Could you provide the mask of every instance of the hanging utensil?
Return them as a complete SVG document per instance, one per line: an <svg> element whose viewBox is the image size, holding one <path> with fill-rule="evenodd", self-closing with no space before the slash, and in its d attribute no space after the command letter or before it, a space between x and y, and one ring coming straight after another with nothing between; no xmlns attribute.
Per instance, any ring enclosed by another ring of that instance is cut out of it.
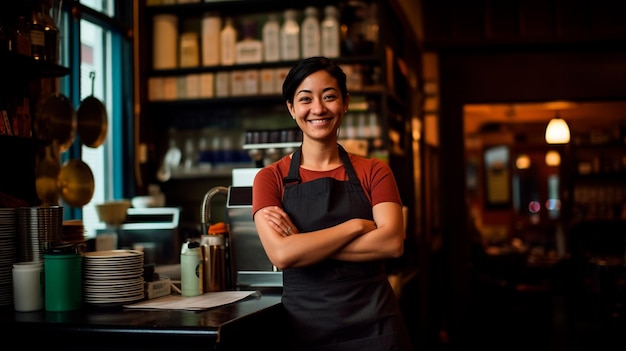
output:
<svg viewBox="0 0 626 351"><path fill-rule="evenodd" d="M95 72L91 71L89 76L91 80L92 93L81 102L77 112L77 131L81 141L85 145L92 148L97 148L103 143L106 137L108 128L108 118L106 108L99 99L94 96Z"/></svg>
<svg viewBox="0 0 626 351"><path fill-rule="evenodd" d="M43 149L44 153L43 157L40 155L36 162L35 173L36 177L35 182L37 195L42 203L42 206L51 206L58 205L58 178L60 171L60 164L55 150L57 149L56 142L54 141Z"/></svg>
<svg viewBox="0 0 626 351"><path fill-rule="evenodd" d="M70 147L74 140L76 127L76 112L69 98L61 93L54 93L46 98L40 108L39 115L35 125L35 134L40 138L56 141L60 152L64 152Z"/></svg>
<svg viewBox="0 0 626 351"><path fill-rule="evenodd" d="M77 159L71 159L62 166L58 179L58 186L62 199L69 205L73 207L82 207L89 203L93 195L95 186L93 173L88 165L81 160Z"/></svg>

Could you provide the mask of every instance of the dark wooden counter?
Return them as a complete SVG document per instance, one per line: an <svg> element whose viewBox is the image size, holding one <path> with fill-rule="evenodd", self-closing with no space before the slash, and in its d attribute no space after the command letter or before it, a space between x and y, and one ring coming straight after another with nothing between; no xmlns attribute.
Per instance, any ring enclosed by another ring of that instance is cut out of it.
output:
<svg viewBox="0 0 626 351"><path fill-rule="evenodd" d="M241 350L248 348L260 349L269 346L274 350L280 348L280 337L272 331L280 330L280 325L283 321L279 294L264 294L259 297L252 296L235 303L200 312L186 311L161 311L124 309L120 307L108 308L86 306L80 310L67 312L17 312L5 309L0 312L0 330L2 330L3 342L9 345L27 345L28 343L44 345L46 350L217 350Z"/></svg>

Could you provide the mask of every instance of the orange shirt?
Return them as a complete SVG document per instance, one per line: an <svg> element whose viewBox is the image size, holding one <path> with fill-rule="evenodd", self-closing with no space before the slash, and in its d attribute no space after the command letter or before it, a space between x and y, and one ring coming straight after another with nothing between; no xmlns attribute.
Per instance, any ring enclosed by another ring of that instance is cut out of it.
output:
<svg viewBox="0 0 626 351"><path fill-rule="evenodd" d="M395 202L402 205L401 199L394 176L389 166L381 160L373 158L367 158L353 154L349 154L351 162L367 197L372 206L384 202ZM286 155L279 160L265 167L258 172L253 182L252 209L253 216L260 209L269 206L277 206L282 207L283 186L282 179L287 176L291 160L290 155ZM344 165L329 171L313 171L300 168L299 172L303 183L325 177L330 177L340 180L348 180Z"/></svg>

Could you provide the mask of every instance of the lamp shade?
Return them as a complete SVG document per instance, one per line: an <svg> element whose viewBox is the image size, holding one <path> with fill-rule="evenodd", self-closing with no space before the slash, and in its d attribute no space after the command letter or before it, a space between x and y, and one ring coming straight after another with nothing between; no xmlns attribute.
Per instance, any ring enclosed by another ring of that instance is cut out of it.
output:
<svg viewBox="0 0 626 351"><path fill-rule="evenodd" d="M570 139L570 131L566 121L557 116L550 121L546 129L545 135L545 139L548 144L564 144L569 143Z"/></svg>

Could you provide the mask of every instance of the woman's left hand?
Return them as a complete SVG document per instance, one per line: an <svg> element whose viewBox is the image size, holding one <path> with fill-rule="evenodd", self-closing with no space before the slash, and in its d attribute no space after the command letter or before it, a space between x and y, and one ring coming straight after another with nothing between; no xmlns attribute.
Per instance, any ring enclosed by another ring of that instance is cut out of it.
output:
<svg viewBox="0 0 626 351"><path fill-rule="evenodd" d="M287 214L280 208L276 206L271 207L263 208L263 215L273 229L275 229L279 234L283 236L287 236L298 233L298 230L293 223Z"/></svg>

